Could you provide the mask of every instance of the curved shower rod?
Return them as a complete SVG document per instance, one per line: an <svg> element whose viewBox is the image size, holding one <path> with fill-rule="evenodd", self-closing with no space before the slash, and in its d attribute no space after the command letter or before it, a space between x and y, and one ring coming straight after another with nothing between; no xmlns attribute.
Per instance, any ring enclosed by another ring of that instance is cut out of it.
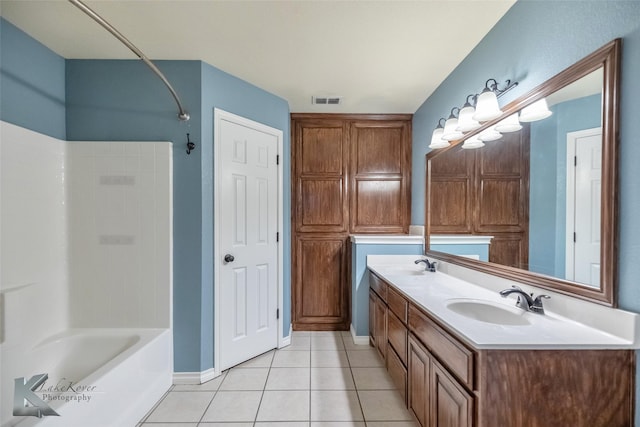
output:
<svg viewBox="0 0 640 427"><path fill-rule="evenodd" d="M68 0L73 4L89 16L113 35L138 56L164 83L173 97L179 109L178 118L182 121L188 121L190 117L183 107L178 95L164 75L147 56L115 28L89 7L80 0Z"/></svg>

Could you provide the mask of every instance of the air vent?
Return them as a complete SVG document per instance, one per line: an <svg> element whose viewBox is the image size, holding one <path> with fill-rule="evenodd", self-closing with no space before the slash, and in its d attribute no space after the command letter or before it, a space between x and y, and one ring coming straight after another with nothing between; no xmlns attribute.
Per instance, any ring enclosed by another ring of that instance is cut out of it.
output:
<svg viewBox="0 0 640 427"><path fill-rule="evenodd" d="M341 104L341 97L325 97L327 96L321 97L313 96L312 99L312 104L315 105L337 105Z"/></svg>

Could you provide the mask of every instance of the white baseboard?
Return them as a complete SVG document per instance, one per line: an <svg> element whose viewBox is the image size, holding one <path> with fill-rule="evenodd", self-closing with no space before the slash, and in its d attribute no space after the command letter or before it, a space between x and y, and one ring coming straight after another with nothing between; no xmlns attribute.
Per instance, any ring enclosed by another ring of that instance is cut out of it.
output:
<svg viewBox="0 0 640 427"><path fill-rule="evenodd" d="M201 384L206 382L220 375L220 372L216 372L214 368L209 369L201 372L173 372L173 385Z"/></svg>
<svg viewBox="0 0 640 427"><path fill-rule="evenodd" d="M282 337L280 340L280 342L278 348L283 348L290 345L291 344L292 330L292 325L290 325L289 335L286 337Z"/></svg>
<svg viewBox="0 0 640 427"><path fill-rule="evenodd" d="M351 324L350 329L351 336L354 343L354 344L359 345L368 345L369 343L369 336L357 336L353 324Z"/></svg>

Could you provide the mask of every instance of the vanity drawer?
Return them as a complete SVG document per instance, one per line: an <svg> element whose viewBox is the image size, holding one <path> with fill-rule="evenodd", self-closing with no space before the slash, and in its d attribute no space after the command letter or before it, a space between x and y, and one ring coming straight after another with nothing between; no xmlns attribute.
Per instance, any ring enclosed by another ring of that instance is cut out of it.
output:
<svg viewBox="0 0 640 427"><path fill-rule="evenodd" d="M401 321L392 313L388 313L387 320L388 342L395 350L403 364L406 366L407 360L407 345L408 333L407 329Z"/></svg>
<svg viewBox="0 0 640 427"><path fill-rule="evenodd" d="M390 286L387 289L387 303L390 310L405 324L407 323L408 303L401 295Z"/></svg>
<svg viewBox="0 0 640 427"><path fill-rule="evenodd" d="M409 328L443 364L452 373L464 384L473 390L474 368L474 353L463 345L456 339L436 324L418 309L411 304L409 307Z"/></svg>
<svg viewBox="0 0 640 427"><path fill-rule="evenodd" d="M385 302L387 301L387 287L388 287L387 283L374 274L375 273L370 272L369 277L369 284L370 288L374 290L379 297Z"/></svg>

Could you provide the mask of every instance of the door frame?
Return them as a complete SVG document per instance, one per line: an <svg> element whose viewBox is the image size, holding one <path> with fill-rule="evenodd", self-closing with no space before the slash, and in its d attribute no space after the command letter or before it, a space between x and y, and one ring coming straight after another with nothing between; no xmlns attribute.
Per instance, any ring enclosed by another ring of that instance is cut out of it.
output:
<svg viewBox="0 0 640 427"><path fill-rule="evenodd" d="M277 153L280 157L281 162L278 168L277 199L277 227L280 237L277 254L277 275L278 309L280 313L277 323L277 348L284 347L283 313L284 271L283 265L284 257L284 239L283 232L284 228L283 179L283 131L214 107L214 129L213 150L214 160L213 164L214 194L214 249L213 258L214 280L213 286L214 290L214 323L213 327L214 337L214 368L216 376L222 374L219 370L220 364L220 275L222 262L219 239L216 237L220 235L220 196L221 192L219 174L221 168L218 163L220 159L220 145L216 142L221 140L221 122L225 120L235 124L253 129L275 136L277 140Z"/></svg>
<svg viewBox="0 0 640 427"><path fill-rule="evenodd" d="M579 138L591 136L597 134L602 134L602 127L596 127L572 132L567 132L566 137L566 189L565 198L566 202L565 219L565 278L568 280L573 280L575 267L575 243L573 239L575 228L575 171L574 158L576 155L576 142Z"/></svg>

